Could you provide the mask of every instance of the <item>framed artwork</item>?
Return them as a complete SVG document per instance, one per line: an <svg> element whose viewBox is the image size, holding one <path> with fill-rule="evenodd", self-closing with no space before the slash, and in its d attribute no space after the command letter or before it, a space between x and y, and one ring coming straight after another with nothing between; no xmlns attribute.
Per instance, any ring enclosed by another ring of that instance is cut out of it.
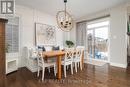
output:
<svg viewBox="0 0 130 87"><path fill-rule="evenodd" d="M55 45L56 43L56 33L55 26L45 24L39 23L35 23L35 45Z"/></svg>

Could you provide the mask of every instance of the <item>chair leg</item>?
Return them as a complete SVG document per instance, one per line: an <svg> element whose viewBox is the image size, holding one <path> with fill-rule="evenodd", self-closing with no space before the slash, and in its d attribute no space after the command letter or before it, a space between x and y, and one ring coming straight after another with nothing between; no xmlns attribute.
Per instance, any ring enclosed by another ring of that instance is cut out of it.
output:
<svg viewBox="0 0 130 87"><path fill-rule="evenodd" d="M64 65L64 75L66 79L66 65Z"/></svg>
<svg viewBox="0 0 130 87"><path fill-rule="evenodd" d="M37 77L39 77L40 69L40 67L38 67Z"/></svg>
<svg viewBox="0 0 130 87"><path fill-rule="evenodd" d="M80 67L80 63L78 61L78 69Z"/></svg>
<svg viewBox="0 0 130 87"><path fill-rule="evenodd" d="M77 73L77 63L75 61L75 70Z"/></svg>
<svg viewBox="0 0 130 87"><path fill-rule="evenodd" d="M44 74L45 68L42 68L42 82L44 79Z"/></svg>
<svg viewBox="0 0 130 87"><path fill-rule="evenodd" d="M74 63L75 65L74 61L72 64L74 69L75 66Z"/></svg>
<svg viewBox="0 0 130 87"><path fill-rule="evenodd" d="M67 69L68 71L69 67L67 64Z"/></svg>
<svg viewBox="0 0 130 87"><path fill-rule="evenodd" d="M73 74L73 64L71 64L71 74Z"/></svg>
<svg viewBox="0 0 130 87"><path fill-rule="evenodd" d="M48 70L50 74L50 67L48 67Z"/></svg>
<svg viewBox="0 0 130 87"><path fill-rule="evenodd" d="M56 73L57 69L56 71L56 65L54 65L54 73L56 78Z"/></svg>
<svg viewBox="0 0 130 87"><path fill-rule="evenodd" d="M80 62L79 61L80 65L80 69L82 70L82 63Z"/></svg>

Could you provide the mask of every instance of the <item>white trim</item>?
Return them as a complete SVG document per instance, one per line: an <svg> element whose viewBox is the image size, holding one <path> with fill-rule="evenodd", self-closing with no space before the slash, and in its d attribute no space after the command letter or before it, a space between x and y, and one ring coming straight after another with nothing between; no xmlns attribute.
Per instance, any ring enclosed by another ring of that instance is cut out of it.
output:
<svg viewBox="0 0 130 87"><path fill-rule="evenodd" d="M109 63L109 61L105 60L98 59L90 58L85 59L88 60L92 60L99 61L107 63Z"/></svg>
<svg viewBox="0 0 130 87"><path fill-rule="evenodd" d="M98 28L105 28L108 27L111 24L109 23L109 25L99 26L99 27L94 27L94 28L87 28L87 30L92 30L97 28L98 29ZM110 21L109 21L110 22Z"/></svg>
<svg viewBox="0 0 130 87"><path fill-rule="evenodd" d="M115 63L111 62L110 65L112 66L124 68L127 68L127 64L123 64Z"/></svg>
<svg viewBox="0 0 130 87"><path fill-rule="evenodd" d="M89 22L87 22L88 25L97 23L106 21L110 20L110 17L104 17L106 18L101 18L94 20L93 20Z"/></svg>
<svg viewBox="0 0 130 87"><path fill-rule="evenodd" d="M127 68L127 64L122 64L110 62L110 63L107 61L95 59L91 59L87 58L88 59L85 59L84 63L87 63L87 60L94 60L104 62L108 63L112 66L124 68Z"/></svg>

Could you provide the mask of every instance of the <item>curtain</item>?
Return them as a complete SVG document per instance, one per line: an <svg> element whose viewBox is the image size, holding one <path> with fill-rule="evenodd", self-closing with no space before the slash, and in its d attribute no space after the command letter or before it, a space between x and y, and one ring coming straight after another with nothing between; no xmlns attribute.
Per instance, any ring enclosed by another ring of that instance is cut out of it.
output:
<svg viewBox="0 0 130 87"><path fill-rule="evenodd" d="M86 22L79 22L81 23L77 23L76 26L76 45L79 46L85 46L86 48L86 26L87 28L86 24L87 26Z"/></svg>

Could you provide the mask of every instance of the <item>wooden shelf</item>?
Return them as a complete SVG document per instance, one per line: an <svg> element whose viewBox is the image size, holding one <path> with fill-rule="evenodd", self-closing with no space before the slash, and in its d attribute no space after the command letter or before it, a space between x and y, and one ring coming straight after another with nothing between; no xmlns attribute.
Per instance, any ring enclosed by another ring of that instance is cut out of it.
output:
<svg viewBox="0 0 130 87"><path fill-rule="evenodd" d="M17 70L18 68L18 57L19 57L18 53L6 53L6 74L10 73Z"/></svg>

